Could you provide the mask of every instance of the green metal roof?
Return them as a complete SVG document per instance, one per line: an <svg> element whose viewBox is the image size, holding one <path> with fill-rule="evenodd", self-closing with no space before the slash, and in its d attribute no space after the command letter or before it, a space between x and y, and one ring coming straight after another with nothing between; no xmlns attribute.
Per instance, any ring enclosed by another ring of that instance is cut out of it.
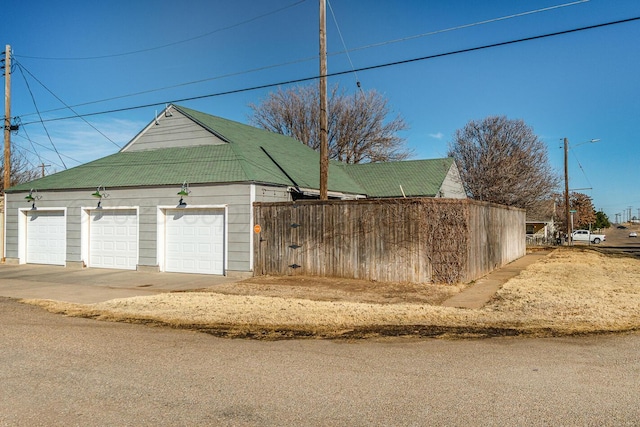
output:
<svg viewBox="0 0 640 427"><path fill-rule="evenodd" d="M308 188L319 188L319 156L317 152L293 138L229 120L224 119L182 107L176 106L177 110L228 141L238 161L247 174L247 181L262 182L290 185ZM333 191L338 191L356 194L364 194L364 189L347 173L334 165L330 165L328 188ZM285 177L278 181L273 180L275 176Z"/></svg>
<svg viewBox="0 0 640 427"><path fill-rule="evenodd" d="M192 183L247 181L246 175L230 147L225 145L184 148L171 148L133 152L121 152L24 184L12 187L11 191L26 190L33 188L40 190L73 189L92 188L101 185L112 187L167 185L180 184L185 181Z"/></svg>
<svg viewBox="0 0 640 427"><path fill-rule="evenodd" d="M404 195L408 197L421 196L436 196L441 188L442 184L453 164L453 158L404 161L358 164L349 165L349 171L352 177L366 188L367 197L396 197Z"/></svg>
<svg viewBox="0 0 640 427"><path fill-rule="evenodd" d="M10 188L7 192L27 191L31 188L42 190L90 189L102 185L108 188L167 185L179 185L185 181L191 184L237 182L255 182L315 189L319 189L319 154L307 146L292 138L179 106L173 105L175 109L226 142L220 145L206 145L191 147L173 147L140 151L124 151L39 179ZM353 194L362 194L372 197L401 197L400 184L407 196L436 195L452 163L452 159L427 160L351 165L330 161L328 190Z"/></svg>

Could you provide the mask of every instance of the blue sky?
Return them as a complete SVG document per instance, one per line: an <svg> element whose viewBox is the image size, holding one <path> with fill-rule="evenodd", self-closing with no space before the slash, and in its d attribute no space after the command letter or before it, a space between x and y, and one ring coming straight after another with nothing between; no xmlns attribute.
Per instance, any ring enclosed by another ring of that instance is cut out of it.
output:
<svg viewBox="0 0 640 427"><path fill-rule="evenodd" d="M0 32L0 44L10 44L23 71L16 67L12 76L12 116L18 116L23 125L12 141L35 165L46 163L48 174L113 153L138 133L169 102L315 76L318 72L318 0L187 0L180 2L161 0L63 1L10 1ZM356 92L356 78L365 90L374 89L386 96L394 113L402 115L411 127L403 135L416 158L444 157L453 133L470 121L496 114L524 120L547 145L552 166L563 174L562 137L570 139L570 187L592 196L596 208L604 210L612 220L630 208L634 217L640 214L640 197L638 169L640 130L640 20L602 28L370 70L329 78L329 85L338 83L349 92ZM640 16L640 0L551 1L477 0L330 0L327 10L328 73L347 71L583 27ZM248 122L249 103L259 103L273 88L181 101L182 105L233 120ZM62 104L70 105L92 125L80 119L48 120L76 115ZM39 123L32 95L46 127ZM55 153L46 132L59 152ZM597 137L598 143L584 143ZM144 105L148 107L116 111Z"/></svg>

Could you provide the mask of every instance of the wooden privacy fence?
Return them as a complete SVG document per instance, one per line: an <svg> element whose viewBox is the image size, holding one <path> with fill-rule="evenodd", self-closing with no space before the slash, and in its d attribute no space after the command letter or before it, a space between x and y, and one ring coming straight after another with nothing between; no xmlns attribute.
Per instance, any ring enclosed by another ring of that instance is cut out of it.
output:
<svg viewBox="0 0 640 427"><path fill-rule="evenodd" d="M308 201L265 203L254 203L254 219L259 228L254 240L254 275L309 275L354 278L382 281L450 283L471 281L524 255L526 250L525 237L525 210L463 199L409 198L395 199L340 201Z"/></svg>

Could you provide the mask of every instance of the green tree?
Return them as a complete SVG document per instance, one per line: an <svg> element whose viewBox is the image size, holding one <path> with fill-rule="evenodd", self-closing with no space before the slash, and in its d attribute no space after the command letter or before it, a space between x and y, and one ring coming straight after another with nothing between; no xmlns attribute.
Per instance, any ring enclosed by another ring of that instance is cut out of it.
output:
<svg viewBox="0 0 640 427"><path fill-rule="evenodd" d="M600 229L609 228L611 225L610 221L608 217L604 212L600 211L596 212L596 219L594 224L594 228Z"/></svg>

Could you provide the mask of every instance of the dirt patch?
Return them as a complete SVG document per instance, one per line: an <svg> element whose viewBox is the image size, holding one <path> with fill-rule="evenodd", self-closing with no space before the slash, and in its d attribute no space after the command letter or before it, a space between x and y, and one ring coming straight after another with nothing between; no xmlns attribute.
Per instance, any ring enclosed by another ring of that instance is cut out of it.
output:
<svg viewBox="0 0 640 427"><path fill-rule="evenodd" d="M385 304L408 303L416 303L437 305L466 288L464 284L445 285L402 283L391 283L352 279L297 276L276 277L272 276L262 276L251 278L238 283L220 285L210 288L196 290L196 292L212 292L227 295L252 295L283 298L306 299L318 301L344 301Z"/></svg>
<svg viewBox="0 0 640 427"><path fill-rule="evenodd" d="M393 284L351 280L301 277L269 278L256 278L237 284L202 290L114 300L89 305L42 301L27 301L57 313L112 321L123 321L195 330L225 337L262 339L314 338L351 339L381 337L437 337L456 338L504 336L555 336L634 331L640 329L640 260L628 257L610 256L589 249L561 248L542 258L505 283L487 306L474 310L438 306L440 302L464 288L464 286Z"/></svg>

